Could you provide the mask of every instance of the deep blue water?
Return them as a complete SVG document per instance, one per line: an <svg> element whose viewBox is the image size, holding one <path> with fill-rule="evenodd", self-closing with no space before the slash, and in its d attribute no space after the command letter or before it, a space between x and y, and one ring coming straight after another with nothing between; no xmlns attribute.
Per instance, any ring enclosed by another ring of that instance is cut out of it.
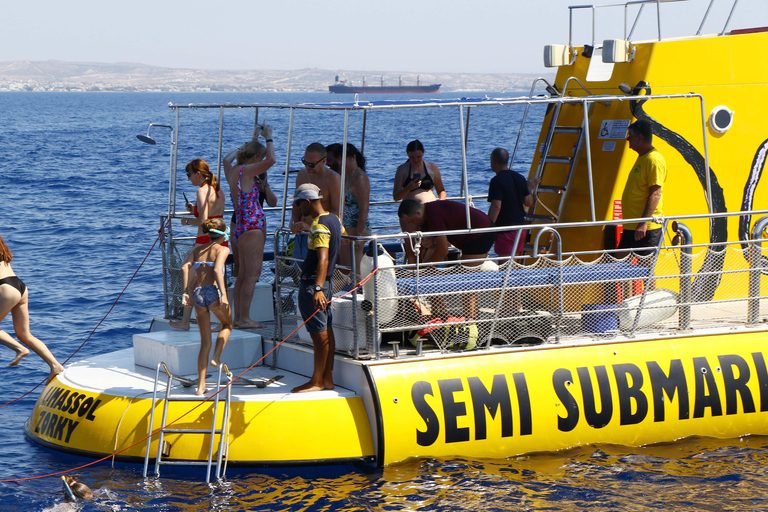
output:
<svg viewBox="0 0 768 512"><path fill-rule="evenodd" d="M30 288L31 330L64 362L103 318L154 243L160 216L167 208L170 131L152 129L158 144L150 147L135 140L150 122L174 124L168 103L337 101L344 98L318 94L0 93L0 233L14 252L13 268ZM496 460L413 460L382 469L348 467L231 471L226 481L207 487L198 471L143 481L139 465L100 463L77 473L98 494L78 510L572 510L588 508L599 510L768 510L768 440L759 436L737 440L688 440L669 445L632 449L611 446L585 447L567 452ZM426 145L426 157L441 167L449 195L459 195L461 162L457 109L433 109L420 112L385 111L368 114L365 151L375 201L390 200L394 169L405 160L405 144L416 137ZM133 333L147 331L152 317L163 312L159 251L154 251L109 316L75 358L130 347ZM81 465L87 460L47 450L24 438L22 427L40 390L2 409L0 480L6 480L43 475ZM472 109L469 122L468 157L472 195L484 195L491 176L487 157L494 146L513 147L523 109L510 116L508 109ZM213 164L217 158L218 111L182 111L178 167L200 156ZM1 483L0 510L41 510L64 506L60 480L56 477L30 481ZM316 140L325 144L342 141L343 113L296 112L291 168L298 169L305 145ZM45 364L32 354L14 369L4 365L12 359L10 350L0 349L1 404L14 399L39 383L48 374ZM274 125L278 162L270 172L270 184L281 193L286 154L288 111L260 112L261 120ZM225 116L225 154L246 140L253 123L253 111L237 110ZM528 169L537 126L532 122L515 170ZM372 215L375 226L397 224L393 206L379 209ZM354 113L350 120L351 142L359 145L362 114ZM195 189L183 179L178 185L190 198ZM0 326L12 333L9 317ZM486 209L485 199L477 200L478 207ZM541 110L533 112L533 119L541 119ZM280 222L273 213L270 227Z"/></svg>

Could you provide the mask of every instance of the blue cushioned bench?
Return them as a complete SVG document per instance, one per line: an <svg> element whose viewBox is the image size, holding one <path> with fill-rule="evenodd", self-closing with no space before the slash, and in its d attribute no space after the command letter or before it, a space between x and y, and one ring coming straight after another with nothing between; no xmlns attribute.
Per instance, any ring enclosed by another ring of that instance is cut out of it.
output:
<svg viewBox="0 0 768 512"><path fill-rule="evenodd" d="M587 265L542 268L520 269L510 271L507 286L511 288L520 287L539 287L556 285L559 283L568 284L641 279L649 276L650 268L623 262L611 263ZM498 288L502 286L506 271L494 272L470 272L455 274L421 276L418 280L420 294L434 294L483 289ZM398 295L412 295L416 293L416 277L397 279Z"/></svg>

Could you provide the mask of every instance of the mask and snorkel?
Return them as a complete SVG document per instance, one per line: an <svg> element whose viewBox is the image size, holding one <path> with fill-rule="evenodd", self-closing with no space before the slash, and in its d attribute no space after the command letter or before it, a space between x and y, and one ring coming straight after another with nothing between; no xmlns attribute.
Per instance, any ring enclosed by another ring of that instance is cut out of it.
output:
<svg viewBox="0 0 768 512"><path fill-rule="evenodd" d="M223 236L225 241L229 241L230 237L230 230L227 226L226 231L222 231L214 229L209 229L208 233L216 234L222 236Z"/></svg>

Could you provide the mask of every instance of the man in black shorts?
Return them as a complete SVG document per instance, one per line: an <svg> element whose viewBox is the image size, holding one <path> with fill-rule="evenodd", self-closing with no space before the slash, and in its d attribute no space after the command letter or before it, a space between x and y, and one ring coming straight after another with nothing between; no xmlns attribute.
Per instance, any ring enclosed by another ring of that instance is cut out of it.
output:
<svg viewBox="0 0 768 512"><path fill-rule="evenodd" d="M297 187L293 203L300 209L303 216L312 218L309 233L307 256L302 264L298 295L298 305L307 330L312 338L314 351L314 368L310 382L292 389L293 393L334 389L332 376L335 350L335 340L332 327L332 315L329 303L332 298L333 288L331 280L339 254L341 241L341 225L337 216L326 211L323 207L319 186L306 182Z"/></svg>
<svg viewBox="0 0 768 512"><path fill-rule="evenodd" d="M467 222L466 208L463 203L446 200L441 200L423 203L410 199L406 199L401 202L398 211L400 219L411 225L420 226L422 231L429 232L460 230L468 229ZM462 251L461 258L463 260L484 260L496 240L496 233L478 233L434 236L432 245L419 260L425 263L442 261L447 255L449 251L449 243L453 245ZM492 227L493 223L485 213L475 208L470 208L470 228L475 229ZM477 294L468 294L464 306L466 316L476 319L478 313ZM470 266L478 266L484 261L477 261L464 264Z"/></svg>

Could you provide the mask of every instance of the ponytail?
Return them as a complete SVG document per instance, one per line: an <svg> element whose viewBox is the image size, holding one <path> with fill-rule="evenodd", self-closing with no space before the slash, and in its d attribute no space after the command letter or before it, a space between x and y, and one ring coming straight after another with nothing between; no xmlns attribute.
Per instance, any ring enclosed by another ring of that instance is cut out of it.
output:
<svg viewBox="0 0 768 512"><path fill-rule="evenodd" d="M11 251L5 243L0 235L0 260L6 263L10 263L13 260Z"/></svg>

